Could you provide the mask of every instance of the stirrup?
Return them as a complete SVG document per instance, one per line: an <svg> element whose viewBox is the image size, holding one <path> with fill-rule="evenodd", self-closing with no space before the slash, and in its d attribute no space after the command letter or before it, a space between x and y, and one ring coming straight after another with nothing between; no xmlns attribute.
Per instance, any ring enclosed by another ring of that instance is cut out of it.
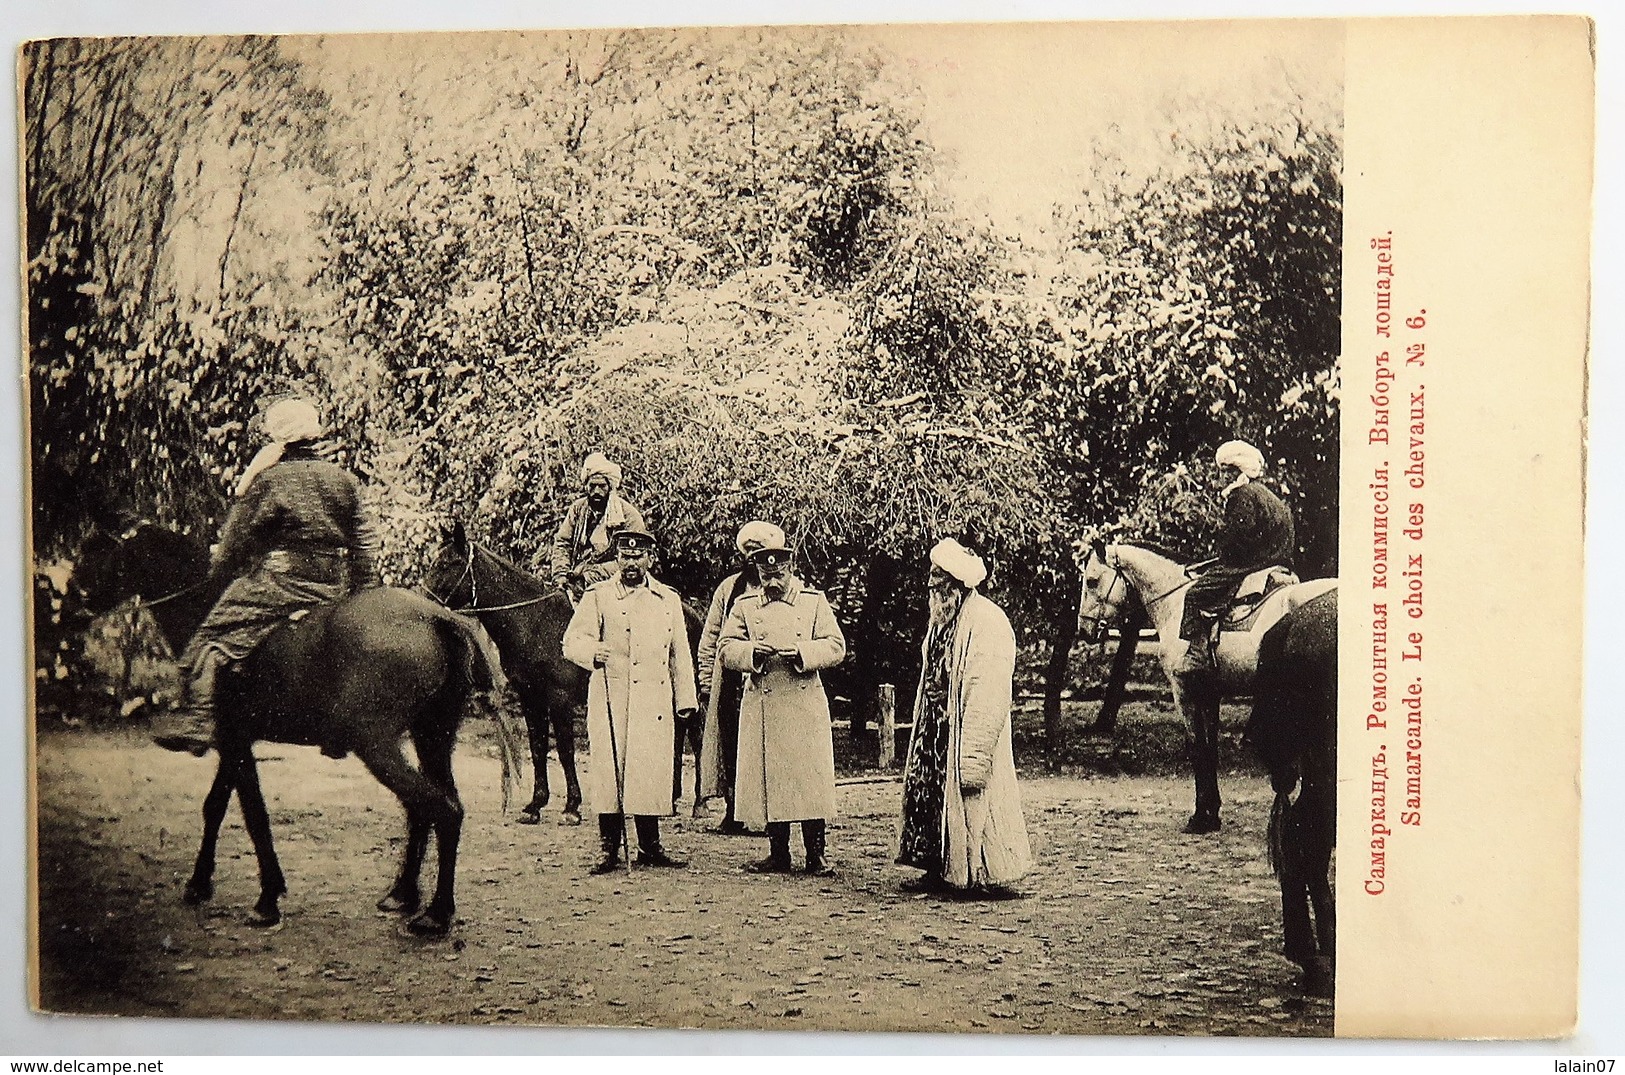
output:
<svg viewBox="0 0 1625 1075"><path fill-rule="evenodd" d="M189 753L196 757L203 757L214 745L215 720L207 710L194 709L170 710L160 714L154 719L151 730L151 736L156 745L172 751Z"/></svg>

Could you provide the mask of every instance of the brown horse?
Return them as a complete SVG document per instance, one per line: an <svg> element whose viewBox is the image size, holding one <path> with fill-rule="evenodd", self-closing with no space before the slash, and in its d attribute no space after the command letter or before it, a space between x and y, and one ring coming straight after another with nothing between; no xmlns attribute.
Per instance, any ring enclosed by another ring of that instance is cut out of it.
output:
<svg viewBox="0 0 1625 1075"><path fill-rule="evenodd" d="M264 928L280 921L278 901L287 889L273 846L269 818L251 746L259 740L318 746L336 754L352 750L406 809L408 837L399 877L377 907L410 915L420 907L419 878L431 830L437 842L437 883L431 903L406 924L411 933L443 937L453 921L456 860L463 812L453 778L452 759L458 727L469 707L496 684L474 624L407 590L371 588L278 627L217 687L219 765L204 804L204 831L194 870L184 892L189 904L211 898L218 831L235 790L259 865L260 893L250 923ZM119 538L96 542L82 557L81 583L92 609L106 610L131 597L144 601L166 639L178 653L229 580L208 577L208 557L197 541L145 522ZM402 746L411 737L418 765L409 763Z"/></svg>
<svg viewBox="0 0 1625 1075"><path fill-rule="evenodd" d="M563 656L562 639L574 611L568 596L469 538L460 521L449 528L422 584L428 595L453 610L477 616L501 654L503 669L518 698L528 727L534 773L533 798L519 816L520 823L535 824L550 800L547 754L551 726L566 784L565 819L579 824L582 794L576 766L574 714L586 699L588 673ZM674 800L680 798L681 754L685 736L690 739L696 759L700 752L698 720L680 724L674 747ZM698 646L701 624L685 603L684 612L691 649Z"/></svg>
<svg viewBox="0 0 1625 1075"><path fill-rule="evenodd" d="M1244 737L1264 759L1276 794L1270 817L1267 842L1271 865L1281 885L1285 956L1303 969L1303 990L1313 995L1332 996L1335 971L1335 902L1330 878L1331 860L1336 839L1337 639L1337 595L1335 589L1294 610L1266 632L1260 644L1252 714Z"/></svg>

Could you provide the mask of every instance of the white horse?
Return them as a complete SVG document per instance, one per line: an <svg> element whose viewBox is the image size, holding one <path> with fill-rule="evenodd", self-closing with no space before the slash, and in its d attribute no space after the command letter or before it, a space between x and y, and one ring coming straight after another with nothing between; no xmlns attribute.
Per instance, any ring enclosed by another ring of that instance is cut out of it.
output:
<svg viewBox="0 0 1625 1075"><path fill-rule="evenodd" d="M1104 625L1116 621L1131 595L1138 599L1158 633L1161 651L1160 663L1192 735L1191 749L1196 791L1195 811L1183 830L1188 834L1212 832L1219 828L1218 748L1220 700L1248 694L1257 665L1259 643L1265 632L1285 614L1337 586L1335 577L1286 585L1269 593L1241 623L1233 625L1227 616L1216 651L1215 670L1199 673L1181 669L1188 644L1179 635L1186 591L1194 578L1182 564L1151 550L1131 545L1106 546L1097 542L1086 561L1079 613L1079 632L1087 641L1097 640ZM1242 583L1241 594L1253 589L1253 575Z"/></svg>

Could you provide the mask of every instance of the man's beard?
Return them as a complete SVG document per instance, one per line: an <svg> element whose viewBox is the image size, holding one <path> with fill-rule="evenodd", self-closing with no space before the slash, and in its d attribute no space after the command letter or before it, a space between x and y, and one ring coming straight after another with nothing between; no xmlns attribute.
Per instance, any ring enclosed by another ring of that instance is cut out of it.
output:
<svg viewBox="0 0 1625 1075"><path fill-rule="evenodd" d="M783 576L771 579L765 578L761 580L762 588L769 599L776 600L782 598L788 590L789 584L788 578Z"/></svg>
<svg viewBox="0 0 1625 1075"><path fill-rule="evenodd" d="M929 592L929 628L932 635L954 624L967 592L958 586L931 588Z"/></svg>
<svg viewBox="0 0 1625 1075"><path fill-rule="evenodd" d="M621 578L625 584L635 586L641 584L645 575L645 571L641 565L629 565L621 568Z"/></svg>

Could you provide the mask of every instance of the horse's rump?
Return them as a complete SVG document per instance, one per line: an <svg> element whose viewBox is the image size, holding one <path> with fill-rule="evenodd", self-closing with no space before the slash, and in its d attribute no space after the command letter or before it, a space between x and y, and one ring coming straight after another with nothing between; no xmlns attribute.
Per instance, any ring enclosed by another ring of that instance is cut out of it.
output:
<svg viewBox="0 0 1625 1075"><path fill-rule="evenodd" d="M335 604L318 607L277 627L224 683L220 710L229 728L231 706L255 709L263 722L262 738L298 744L346 746L365 736L368 724L391 722L408 732L417 713L432 706L452 709L443 718L454 732L465 704L478 692L495 689L499 675L489 664L473 624L410 591L382 586L362 591Z"/></svg>

